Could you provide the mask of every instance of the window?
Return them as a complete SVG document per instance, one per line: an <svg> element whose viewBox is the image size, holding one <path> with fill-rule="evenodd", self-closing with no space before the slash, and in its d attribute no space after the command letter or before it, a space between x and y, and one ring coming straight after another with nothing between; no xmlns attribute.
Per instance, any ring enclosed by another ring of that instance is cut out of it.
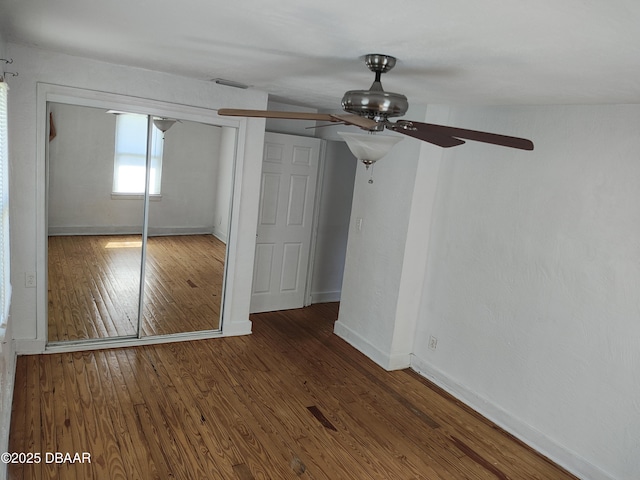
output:
<svg viewBox="0 0 640 480"><path fill-rule="evenodd" d="M116 129L113 194L145 194L146 166L147 131L148 116L138 114L118 113L116 119ZM156 128L152 126L150 177L149 194L154 195L160 195L163 146L163 134Z"/></svg>
<svg viewBox="0 0 640 480"><path fill-rule="evenodd" d="M7 103L8 85L0 78L0 212L1 216L0 223L0 341L4 341L4 336L10 303L11 292L10 277L10 261L9 214L8 179L8 132Z"/></svg>

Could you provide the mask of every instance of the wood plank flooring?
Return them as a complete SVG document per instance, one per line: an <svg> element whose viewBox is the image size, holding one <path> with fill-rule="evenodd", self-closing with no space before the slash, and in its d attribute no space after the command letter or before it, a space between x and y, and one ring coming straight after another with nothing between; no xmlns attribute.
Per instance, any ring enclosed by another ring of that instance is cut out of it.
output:
<svg viewBox="0 0 640 480"><path fill-rule="evenodd" d="M298 479L528 479L563 480L576 479L410 370L386 372L332 333L338 304L321 304L303 309L252 315L254 334L247 336L87 352L18 357L10 439L10 452L90 452L92 463L17 465L9 466L10 479L56 478L65 479Z"/></svg>
<svg viewBox="0 0 640 480"><path fill-rule="evenodd" d="M140 236L110 236L54 236L49 238L49 298L48 341L53 342L137 335L138 298L141 254ZM143 335L159 335L219 328L219 323L225 255L225 245L212 235L152 237L148 238Z"/></svg>

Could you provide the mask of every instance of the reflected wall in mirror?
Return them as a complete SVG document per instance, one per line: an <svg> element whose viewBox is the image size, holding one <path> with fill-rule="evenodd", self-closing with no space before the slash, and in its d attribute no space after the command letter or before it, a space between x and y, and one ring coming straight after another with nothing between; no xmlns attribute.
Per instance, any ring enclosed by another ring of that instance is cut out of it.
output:
<svg viewBox="0 0 640 480"><path fill-rule="evenodd" d="M108 113L108 109L55 103L48 103L55 134L48 144L48 170L47 213L49 238L48 259L48 339L49 343L215 330L220 328L236 134L236 129L178 120L164 135L153 126L151 166L146 183L146 116ZM134 117L143 117L142 133L128 121ZM151 186L145 225L145 184Z"/></svg>
<svg viewBox="0 0 640 480"><path fill-rule="evenodd" d="M116 117L103 109L62 104L50 104L50 117L54 123L56 135L49 140L48 151L48 338L49 342L73 341L137 335L142 251L143 199L137 197L125 202L112 200L115 133Z"/></svg>

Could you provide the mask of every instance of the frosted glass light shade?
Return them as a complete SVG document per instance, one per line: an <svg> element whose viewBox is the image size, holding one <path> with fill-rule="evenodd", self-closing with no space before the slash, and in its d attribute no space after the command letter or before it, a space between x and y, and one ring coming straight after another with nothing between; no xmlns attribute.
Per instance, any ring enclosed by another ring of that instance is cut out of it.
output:
<svg viewBox="0 0 640 480"><path fill-rule="evenodd" d="M164 133L165 132L170 128L171 128L176 121L175 119L163 118L154 117L153 119L153 123L158 129Z"/></svg>
<svg viewBox="0 0 640 480"><path fill-rule="evenodd" d="M354 156L368 166L385 156L394 145L400 141L402 137L386 135L363 134L346 132L336 132L344 139Z"/></svg>

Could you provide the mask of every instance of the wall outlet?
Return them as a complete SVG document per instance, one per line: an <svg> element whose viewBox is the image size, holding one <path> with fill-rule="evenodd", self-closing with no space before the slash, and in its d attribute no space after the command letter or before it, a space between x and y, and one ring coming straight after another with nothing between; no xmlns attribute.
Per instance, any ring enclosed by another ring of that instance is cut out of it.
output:
<svg viewBox="0 0 640 480"><path fill-rule="evenodd" d="M429 338L428 348L435 351L437 347L438 340L435 336L431 335Z"/></svg>
<svg viewBox="0 0 640 480"><path fill-rule="evenodd" d="M362 228L363 219L361 218L357 218L356 223L356 230L357 232L361 232Z"/></svg>
<svg viewBox="0 0 640 480"><path fill-rule="evenodd" d="M35 272L26 272L25 275L25 287L28 288L35 288L37 285L36 280L36 276Z"/></svg>

